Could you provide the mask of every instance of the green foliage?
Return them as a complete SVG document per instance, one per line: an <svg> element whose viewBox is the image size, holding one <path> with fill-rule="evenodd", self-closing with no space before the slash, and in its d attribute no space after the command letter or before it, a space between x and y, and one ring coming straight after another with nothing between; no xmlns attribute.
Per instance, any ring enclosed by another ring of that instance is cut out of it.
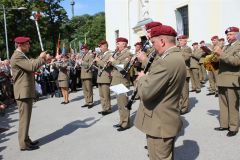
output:
<svg viewBox="0 0 240 160"><path fill-rule="evenodd" d="M67 14L64 8L60 4L61 0L0 0L0 58L5 59L6 57L5 34L4 29L3 12L2 5L4 5L6 9L6 15L8 35L8 40L10 57L14 50L14 38L18 36L27 36L31 37L31 50L28 55L31 57L36 57L41 51L40 45L36 28L34 20L30 20L33 11L37 12L40 11L43 16L38 21L40 29L42 41L44 46L44 49L49 51L55 55L57 45L58 37L59 33L61 36L61 44L65 43L67 51L69 50L69 46L71 41L75 40L75 45L78 46L79 41L84 42L86 35L87 43L92 49L97 45L100 40L105 39L105 17L104 13L99 13L93 16L87 15L73 17L71 20L68 19ZM28 8L25 10L8 9L10 8L17 8L22 7Z"/></svg>

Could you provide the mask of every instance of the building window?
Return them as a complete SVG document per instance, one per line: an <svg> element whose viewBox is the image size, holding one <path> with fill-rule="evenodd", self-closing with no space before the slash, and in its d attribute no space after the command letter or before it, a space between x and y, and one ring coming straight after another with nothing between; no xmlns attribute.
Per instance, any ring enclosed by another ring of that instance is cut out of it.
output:
<svg viewBox="0 0 240 160"><path fill-rule="evenodd" d="M183 34L189 36L189 22L188 9L188 5L187 5L185 6L184 6L180 8L179 8L176 10L180 13L182 21L183 29Z"/></svg>
<svg viewBox="0 0 240 160"><path fill-rule="evenodd" d="M119 30L115 30L115 38L116 40L119 36Z"/></svg>

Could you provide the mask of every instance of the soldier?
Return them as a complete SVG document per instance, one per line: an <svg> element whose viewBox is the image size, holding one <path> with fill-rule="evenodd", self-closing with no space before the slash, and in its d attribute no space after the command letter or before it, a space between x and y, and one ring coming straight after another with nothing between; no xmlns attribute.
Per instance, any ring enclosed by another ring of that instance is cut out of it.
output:
<svg viewBox="0 0 240 160"><path fill-rule="evenodd" d="M220 117L220 127L215 128L215 130L219 131L230 130L227 134L228 137L234 136L238 133L239 127L239 99L240 83L239 79L240 75L240 41L238 40L237 39L237 35L239 31L239 28L235 27L229 27L225 32L227 39L229 44L224 47L223 50L219 47L216 47L214 51L216 55L220 56L219 57L219 74L217 78L217 85L219 88L219 95Z"/></svg>
<svg viewBox="0 0 240 160"><path fill-rule="evenodd" d="M81 47L81 51L83 52L83 57L78 61L80 61L81 69L81 75L82 87L85 100L85 104L81 106L84 107L88 107L88 109L92 108L94 104L93 103L93 96L92 79L92 72L89 68L92 63L93 59L93 55L92 54L89 50L88 46L86 44Z"/></svg>
<svg viewBox="0 0 240 160"><path fill-rule="evenodd" d="M135 126L144 133L145 133L147 137L147 141L149 156L150 160L164 159L168 160L173 159L174 141L177 134L180 131L182 124L178 107L182 89L185 81L186 73L186 66L180 52L180 49L176 47L176 39L177 33L172 27L163 25L153 28L151 31L151 41L154 47L157 51L159 58L153 62L150 71L146 76L142 71L139 75L137 85L138 91L140 98L141 102L135 118Z"/></svg>
<svg viewBox="0 0 240 160"><path fill-rule="evenodd" d="M206 83L206 79L205 81L207 74L207 73L203 63L204 63L205 55L206 57L205 52L202 52L202 55L199 61L200 68L199 71L199 76L200 82L201 84L205 84ZM200 46L205 46L205 42L203 41L201 41L200 44Z"/></svg>
<svg viewBox="0 0 240 160"><path fill-rule="evenodd" d="M50 55L43 51L37 59L29 59L25 54L29 52L30 46L29 42L31 38L27 37L18 37L14 40L15 42L15 46L17 47L13 54L11 58L11 63L14 85L14 94L19 110L19 129L18 136L20 148L21 151L27 151L34 150L39 148L40 147L36 145L40 142L36 141L32 141L29 136L29 128L32 110L33 97L34 99L35 97L35 82L34 75L33 73L42 65L48 60L50 59Z"/></svg>
<svg viewBox="0 0 240 160"><path fill-rule="evenodd" d="M110 89L110 84L112 79L111 75L112 67L110 66L106 66L107 67L103 70L102 74L97 77L97 81L99 90L99 94L102 107L102 111L98 112L99 114L106 115L111 113L111 108ZM112 55L112 50L111 52L108 48L108 42L104 40L102 40L99 44L99 45L101 52L95 59L97 65L99 69L98 73L107 65L109 59Z"/></svg>
<svg viewBox="0 0 240 160"><path fill-rule="evenodd" d="M125 68L126 64L127 65L131 58L131 54L132 55L127 47L128 41L126 38L120 37L116 39L118 51L115 57L110 57L109 61L110 61L112 66L114 67L112 73L112 80L111 85L123 84L124 85L127 87L131 86L130 85L129 75L125 76L127 77L123 77L124 72L118 71L115 67L117 66L115 65L123 64ZM117 95L117 101L120 117L120 122L112 127L119 128L116 130L120 131L123 131L129 128L130 118L130 111L124 107L126 106L128 102L128 98L127 95L123 94L119 94L121 95Z"/></svg>
<svg viewBox="0 0 240 160"><path fill-rule="evenodd" d="M201 86L199 78L199 67L200 69L199 61L202 55L201 53L201 49L199 49L198 44L197 42L196 42L192 44L193 49L192 54L190 60L190 68L192 75L192 79L191 79L193 91L194 90L197 92L195 93L200 93L201 91Z"/></svg>
<svg viewBox="0 0 240 160"><path fill-rule="evenodd" d="M67 55L62 55L62 62L57 64L56 66L59 70L58 78L59 88L61 88L61 90L64 100L64 101L60 103L63 104L68 104L69 102L69 77L68 68L69 64L68 57Z"/></svg>
<svg viewBox="0 0 240 160"><path fill-rule="evenodd" d="M220 38L219 40L219 44L222 49L223 49L223 48L225 44L225 39L224 38Z"/></svg>
<svg viewBox="0 0 240 160"><path fill-rule="evenodd" d="M179 104L179 107L181 114L186 114L189 110L189 87L190 73L189 69L190 65L190 59L192 51L190 47L187 46L187 41L188 37L186 35L182 35L177 38L177 39L179 42L179 46L181 50L180 54L181 53L185 61L187 74L186 78L182 92L181 97Z"/></svg>
<svg viewBox="0 0 240 160"><path fill-rule="evenodd" d="M218 70L213 70L215 71L209 71L208 74L209 81L210 85L209 94L208 92L207 96L211 95L215 95L217 98L218 94L218 90L216 82L218 73ZM218 36L214 36L211 38L212 44L211 49L214 50L215 50L215 48L220 46L219 43Z"/></svg>

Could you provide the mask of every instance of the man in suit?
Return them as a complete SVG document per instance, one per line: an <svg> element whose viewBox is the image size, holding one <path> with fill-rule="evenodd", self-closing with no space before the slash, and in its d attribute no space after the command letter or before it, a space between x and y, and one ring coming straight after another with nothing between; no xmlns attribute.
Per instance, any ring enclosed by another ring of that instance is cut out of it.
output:
<svg viewBox="0 0 240 160"><path fill-rule="evenodd" d="M187 45L187 41L188 37L186 35L182 35L177 38L178 42L179 40L179 45L181 52L180 52L182 55L185 61L187 74L184 85L182 92L181 97L179 104L179 109L180 107L181 114L185 114L188 113L189 109L189 89L190 73L190 59L192 51L190 47L188 46Z"/></svg>
<svg viewBox="0 0 240 160"><path fill-rule="evenodd" d="M38 68L44 64L50 58L49 54L45 54L47 53L43 51L37 59L29 59L25 54L29 52L30 46L29 42L31 38L27 37L19 37L15 38L15 46L17 47L13 54L11 58L11 62L12 70L14 85L14 94L19 110L19 129L18 136L20 148L21 151L32 150L39 149L38 145L37 147L38 141L32 141L29 136L29 128L32 110L33 97L34 99L35 97L35 82L34 75L33 73L38 70Z"/></svg>
<svg viewBox="0 0 240 160"><path fill-rule="evenodd" d="M230 130L227 134L228 137L234 136L238 133L239 127L239 104L240 82L240 42L237 38L237 34L239 33L239 28L235 27L229 27L225 32L227 39L227 40L229 44L224 47L223 50L219 47L214 50L215 54L219 56L219 73L217 79L217 85L219 89L219 95L220 117L220 127L215 128L215 130L219 131Z"/></svg>
<svg viewBox="0 0 240 160"><path fill-rule="evenodd" d="M106 66L106 67L101 74L102 75L98 74L97 81L99 90L99 94L102 107L102 111L100 111L97 113L104 115L110 114L111 112L111 108L110 89L110 84L112 79L111 75L112 67L110 66ZM98 73L107 65L109 59L112 55L112 53L108 48L108 42L105 40L101 40L103 41L100 41L99 45L101 52L95 59L96 63L96 64L98 67L99 68Z"/></svg>
<svg viewBox="0 0 240 160"><path fill-rule="evenodd" d="M148 147L149 157L152 160L162 159L167 160L172 160L173 158L174 140L177 134L180 130L182 125L179 109L178 107L182 89L185 81L186 73L186 66L179 49L176 45L176 38L177 34L175 30L169 26L164 25L153 28L151 31L151 41L158 54L158 59L154 61L148 74L146 75L142 72L139 73L137 85L138 91L140 98L141 102L135 118L135 126L140 130L147 135L147 143Z"/></svg>
<svg viewBox="0 0 240 160"><path fill-rule="evenodd" d="M110 61L112 66L114 67L112 73L112 80L111 85L123 84L124 85L127 87L131 86L130 85L130 81L129 74L128 75L124 77L125 72L117 70L116 65L119 65L124 64L124 69L130 60L132 55L127 47L128 41L126 38L120 37L116 39L116 41L118 50L117 54L113 57L110 57L109 60ZM123 131L129 128L130 122L130 111L124 107L127 105L128 101L128 96L125 94L119 94L121 95L117 95L117 101L119 112L120 118L120 122L113 126L119 131Z"/></svg>
<svg viewBox="0 0 240 160"><path fill-rule="evenodd" d="M83 52L83 56L80 60L81 70L81 77L83 93L84 93L85 103L82 107L88 107L89 109L93 107L93 96L92 79L92 70L88 68L91 67L92 62L93 60L93 56L91 52L90 53L88 46L86 44L81 47L81 51Z"/></svg>

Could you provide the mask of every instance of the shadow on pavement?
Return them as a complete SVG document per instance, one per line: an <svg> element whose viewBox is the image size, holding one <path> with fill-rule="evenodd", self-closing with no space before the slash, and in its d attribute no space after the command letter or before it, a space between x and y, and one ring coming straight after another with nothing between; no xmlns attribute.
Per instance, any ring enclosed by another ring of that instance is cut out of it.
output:
<svg viewBox="0 0 240 160"><path fill-rule="evenodd" d="M84 97L82 94L81 96L77 96L77 97L70 100L70 102L78 101L85 98Z"/></svg>
<svg viewBox="0 0 240 160"><path fill-rule="evenodd" d="M193 109L198 102L199 101L195 98L197 97L189 97L189 112Z"/></svg>
<svg viewBox="0 0 240 160"><path fill-rule="evenodd" d="M184 118L186 117L181 116L181 119L183 123L183 125L179 134L177 137L177 138L184 135L185 133L185 129L189 126L189 122Z"/></svg>
<svg viewBox="0 0 240 160"><path fill-rule="evenodd" d="M219 110L208 110L208 114L212 116L215 116L219 121Z"/></svg>
<svg viewBox="0 0 240 160"><path fill-rule="evenodd" d="M199 146L196 141L190 140L184 140L183 143L183 145L176 147L175 148L174 159L177 160L194 160L199 156L199 152L200 152Z"/></svg>
<svg viewBox="0 0 240 160"><path fill-rule="evenodd" d="M59 129L54 132L39 139L37 140L40 141L40 145L43 145L51 142L57 139L70 134L77 130L77 129L82 128L87 128L93 125L100 120L100 119L94 120L94 119L94 117L89 117L91 118L87 118L83 120L77 120L70 123L64 126L60 129ZM85 123L89 121L92 121L91 123ZM93 119L94 121L93 120L92 122Z"/></svg>

